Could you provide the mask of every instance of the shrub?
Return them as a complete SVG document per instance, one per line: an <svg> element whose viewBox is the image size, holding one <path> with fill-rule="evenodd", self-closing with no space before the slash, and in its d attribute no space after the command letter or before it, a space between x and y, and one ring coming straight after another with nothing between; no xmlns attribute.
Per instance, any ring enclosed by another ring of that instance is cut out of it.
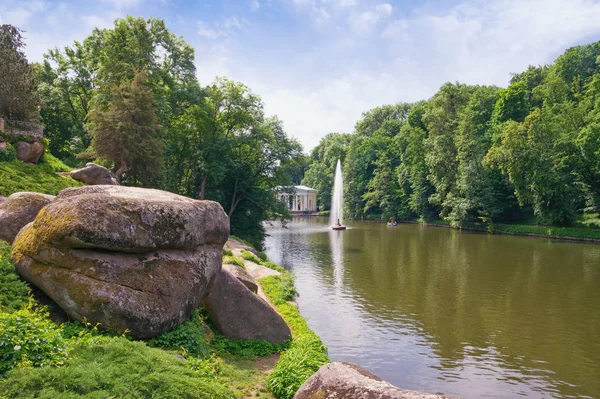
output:
<svg viewBox="0 0 600 399"><path fill-rule="evenodd" d="M268 381L268 388L278 399L292 399L294 395L305 381L309 378L323 365L329 362L327 354L319 349L319 341L313 340L300 340L284 353L269 376Z"/></svg>
<svg viewBox="0 0 600 399"><path fill-rule="evenodd" d="M301 315L297 307L283 300L290 292L289 283L293 288L293 278L287 271L280 276L268 276L259 281L268 298L276 305L276 309L290 327L293 337L290 347L282 356L268 378L268 388L278 399L291 399L303 383L323 365L330 361L326 348L320 339L308 326L305 319ZM284 285L281 281L286 280L290 281Z"/></svg>
<svg viewBox="0 0 600 399"><path fill-rule="evenodd" d="M215 340L212 344L212 346L217 352L230 354L245 359L255 359L259 357L269 356L278 353L280 353L289 346L286 344L276 344L263 340L235 340L229 339L218 333Z"/></svg>
<svg viewBox="0 0 600 399"><path fill-rule="evenodd" d="M228 249L223 248L225 249L222 250L222 254L225 256L233 256L233 254L232 250Z"/></svg>
<svg viewBox="0 0 600 399"><path fill-rule="evenodd" d="M259 257L262 262L263 260L263 262L268 260L267 256L264 252L260 251L262 252L259 252Z"/></svg>
<svg viewBox="0 0 600 399"><path fill-rule="evenodd" d="M19 309L27 303L29 299L28 296L29 288L28 284L21 279L16 272L13 264L9 262L11 249L10 245L5 242L0 240L0 307L2 311L12 312Z"/></svg>
<svg viewBox="0 0 600 399"><path fill-rule="evenodd" d="M244 269L246 269L244 262L240 259L236 257L230 256L232 257L228 257L224 258L223 263L226 264L231 264L236 265Z"/></svg>
<svg viewBox="0 0 600 399"><path fill-rule="evenodd" d="M11 143L6 143L6 148L4 151L0 151L0 162L8 162L15 161L16 159L16 150L13 145L9 144Z"/></svg>
<svg viewBox="0 0 600 399"><path fill-rule="evenodd" d="M262 266L278 271L282 273L287 271L286 269L270 261L265 261L267 262L262 262Z"/></svg>
<svg viewBox="0 0 600 399"><path fill-rule="evenodd" d="M99 337L92 341L77 341L71 351L71 358L66 361L64 367L52 367L17 369L11 371L6 379L0 381L0 390L6 399L29 398L122 398L139 399L152 398L156 399L179 398L235 398L234 394L219 381L189 367L188 362L177 359L174 355L148 346L141 342L130 341L121 337Z"/></svg>
<svg viewBox="0 0 600 399"><path fill-rule="evenodd" d="M287 271L278 276L269 276L261 279L261 285L266 292L269 292L268 296L276 306L288 301L292 301L297 297L298 293L294 285L294 277Z"/></svg>
<svg viewBox="0 0 600 399"><path fill-rule="evenodd" d="M164 333L148 341L149 345L155 347L162 347L176 349L183 348L188 353L194 356L207 357L209 353L208 345L209 338L207 332L208 328L204 322L202 317L198 311L195 311L188 321L180 324L172 330Z"/></svg>
<svg viewBox="0 0 600 399"><path fill-rule="evenodd" d="M60 328L50 321L47 314L27 307L12 313L0 313L0 374L3 374L17 366L34 366L57 365L62 364L66 358L65 343L60 332Z"/></svg>
<svg viewBox="0 0 600 399"><path fill-rule="evenodd" d="M242 250L241 253L241 257L246 260L248 260L260 265L262 263L260 259L250 252L246 250Z"/></svg>

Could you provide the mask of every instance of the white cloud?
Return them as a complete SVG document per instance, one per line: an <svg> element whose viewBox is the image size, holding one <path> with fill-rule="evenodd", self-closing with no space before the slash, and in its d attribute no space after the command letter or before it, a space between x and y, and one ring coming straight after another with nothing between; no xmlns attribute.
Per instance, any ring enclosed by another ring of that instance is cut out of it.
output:
<svg viewBox="0 0 600 399"><path fill-rule="evenodd" d="M387 3L383 3L376 6L375 9L378 14L382 16L390 16L393 8L391 4Z"/></svg>
<svg viewBox="0 0 600 399"><path fill-rule="evenodd" d="M221 32L218 31L210 28L206 23L202 21L198 21L198 29L197 34L202 37L209 39L215 39L220 36L221 36Z"/></svg>
<svg viewBox="0 0 600 399"><path fill-rule="evenodd" d="M0 22L3 24L10 24L19 27L21 27L27 23L33 15L42 11L46 8L46 4L42 1L22 1L18 7L5 7L6 11L0 12Z"/></svg>
<svg viewBox="0 0 600 399"><path fill-rule="evenodd" d="M351 31L360 35L364 35L370 32L375 25L381 20L390 16L392 12L392 6L388 3L384 3L376 6L373 10L369 10L361 12L354 12L349 15L348 21Z"/></svg>
<svg viewBox="0 0 600 399"><path fill-rule="evenodd" d="M111 5L116 9L122 9L131 8L139 5L145 0L101 0L101 2L107 4Z"/></svg>
<svg viewBox="0 0 600 399"><path fill-rule="evenodd" d="M252 11L255 11L259 9L260 7L260 2L257 0L252 0L250 6Z"/></svg>

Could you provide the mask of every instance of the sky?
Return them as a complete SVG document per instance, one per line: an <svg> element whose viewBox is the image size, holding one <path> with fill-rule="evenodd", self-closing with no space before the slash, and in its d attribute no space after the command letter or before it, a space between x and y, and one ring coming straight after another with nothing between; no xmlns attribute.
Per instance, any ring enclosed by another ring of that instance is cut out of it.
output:
<svg viewBox="0 0 600 399"><path fill-rule="evenodd" d="M523 71L527 66L550 63L569 47L600 40L600 0L277 0L95 0L0 0L0 23L10 23L25 30L26 54L31 62L41 61L49 48L62 48L87 37L94 27L111 28L114 20L127 15L162 18L170 30L195 48L197 75L201 84L210 84L216 76L224 76L244 83L263 99L266 114L276 114L283 120L286 131L302 143L307 153L329 132L351 132L363 112L380 105L429 99L445 82L507 86L511 73Z"/></svg>

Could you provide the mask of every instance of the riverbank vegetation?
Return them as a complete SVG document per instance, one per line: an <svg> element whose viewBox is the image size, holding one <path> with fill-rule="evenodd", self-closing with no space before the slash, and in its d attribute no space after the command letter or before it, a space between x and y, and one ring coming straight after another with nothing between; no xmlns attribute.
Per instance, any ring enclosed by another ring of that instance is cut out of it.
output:
<svg viewBox="0 0 600 399"><path fill-rule="evenodd" d="M147 341L135 341L126 335L116 335L105 332L95 326L72 322L57 324L51 321L49 312L30 294L30 286L18 276L9 260L10 246L0 240L0 396L4 398L102 398L106 397L157 398L226 398L253 397L266 399L279 398L291 398L301 384L317 370L319 366L329 361L325 348L319 338L309 328L292 301L297 295L291 274L279 267L283 275L267 277L259 282L278 311L290 326L293 336L291 341L285 344L272 344L265 341L242 341L230 340L221 335L202 308L194 312L188 321L181 324L173 330Z"/></svg>
<svg viewBox="0 0 600 399"><path fill-rule="evenodd" d="M513 75L507 88L450 83L445 83L432 98L426 101L381 106L364 113L353 134L330 134L311 152L311 162L302 184L321 188L318 205L323 210L330 205L329 191L322 188L331 187L335 162L339 158L343 161L345 180L345 213L348 218L366 218L375 214L384 219L396 219L433 221L440 218L452 226L484 225L486 230L549 235L598 238L598 231L585 230L600 227L593 218L600 208L600 42L569 49L551 65L531 66L525 71Z"/></svg>

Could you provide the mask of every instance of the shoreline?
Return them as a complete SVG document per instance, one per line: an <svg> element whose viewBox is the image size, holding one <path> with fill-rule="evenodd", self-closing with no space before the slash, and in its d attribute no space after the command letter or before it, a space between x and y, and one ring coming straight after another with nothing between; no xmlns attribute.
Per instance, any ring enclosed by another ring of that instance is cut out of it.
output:
<svg viewBox="0 0 600 399"><path fill-rule="evenodd" d="M580 237L566 235L544 234L532 232L518 232L502 230L503 226L509 226L518 227L526 229L531 227L538 228L543 228L551 231L554 229L561 229L561 227L546 227L522 225L517 224L513 225L507 224L503 224L493 225L493 232L484 227L468 226L455 227L448 224L431 222L427 222L415 220L397 220L397 224L416 224L431 227L438 227L463 231L476 233L480 233L492 235L502 235L519 236L533 238L540 238L549 239L557 241L575 242L593 244L600 244L600 238ZM357 220L383 223L387 221L383 219L347 219L350 220ZM597 231L600 237L600 229L591 229L579 228L577 229L592 231Z"/></svg>

